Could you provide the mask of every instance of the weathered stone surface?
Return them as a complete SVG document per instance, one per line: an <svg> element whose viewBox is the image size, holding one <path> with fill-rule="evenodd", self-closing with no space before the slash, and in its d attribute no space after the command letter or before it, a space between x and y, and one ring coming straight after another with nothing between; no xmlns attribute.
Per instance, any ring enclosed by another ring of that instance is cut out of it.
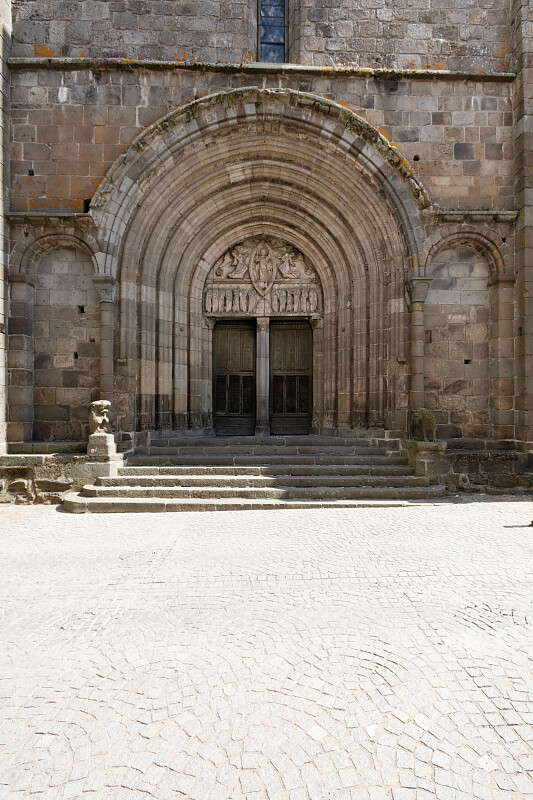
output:
<svg viewBox="0 0 533 800"><path fill-rule="evenodd" d="M485 3L468 9L435 0L419 0L390 7L362 2L287 4L287 65L257 64L257 2L237 2L29 1L13 3L13 59L1 101L10 103L9 149L0 166L9 163L11 222L9 321L9 441L88 439L87 408L98 397L111 401L117 413L112 425L132 440L142 430L212 431L213 421L212 325L222 317L310 317L313 323L313 430L330 432L377 427L405 435L409 412L423 406L435 414L437 437L490 440L528 449L533 443L529 198L530 8L524 0ZM305 285L277 264L275 281L268 287L248 263L241 277L213 273L246 242L275 240L300 257L314 279ZM0 4L8 43L11 3ZM429 290L423 298L412 292L417 281ZM5 414L0 396L0 442ZM0 349L5 328L0 318Z"/></svg>

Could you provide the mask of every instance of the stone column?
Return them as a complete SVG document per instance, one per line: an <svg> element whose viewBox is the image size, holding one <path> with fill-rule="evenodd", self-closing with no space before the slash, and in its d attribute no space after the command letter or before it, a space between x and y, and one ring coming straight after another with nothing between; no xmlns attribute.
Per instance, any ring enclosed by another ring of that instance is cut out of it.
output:
<svg viewBox="0 0 533 800"><path fill-rule="evenodd" d="M412 278L409 282L409 289L411 300L411 383L410 406L412 411L424 407L425 399L424 383L425 375L424 357L425 339L424 306L431 281L429 278Z"/></svg>
<svg viewBox="0 0 533 800"><path fill-rule="evenodd" d="M34 284L24 273L11 276L10 316L8 322L8 365L10 376L10 384L8 390L8 414L7 437L9 443L18 443L31 441L34 415L33 391L34 379Z"/></svg>
<svg viewBox="0 0 533 800"><path fill-rule="evenodd" d="M258 317L257 322L256 355L256 421L255 436L270 436L269 413L270 350L269 335L269 317Z"/></svg>
<svg viewBox="0 0 533 800"><path fill-rule="evenodd" d="M8 0L0 0L0 18L1 22L0 37L0 67L1 71L0 114L1 138L0 177L0 251L3 265L8 263L9 241L8 225L4 216L4 210L9 209L9 159L8 155L10 150L9 139L10 128L9 113L9 71L7 63L11 47L11 31L12 27L11 10L12 3ZM8 285L4 278L3 268L0 278L0 453L6 452L7 426L7 382L6 355L7 343L5 334L7 321L5 317L7 305Z"/></svg>
<svg viewBox="0 0 533 800"><path fill-rule="evenodd" d="M514 124L515 186L515 201L519 216L516 226L515 244L516 300L515 325L515 351L516 432L515 436L526 450L533 450L533 161L531 157L533 145L533 4L530 0L512 0L511 17L515 23L512 27L516 78L514 89L515 120Z"/></svg>
<svg viewBox="0 0 533 800"><path fill-rule="evenodd" d="M108 275L97 275L92 279L99 296L100 306L100 399L112 402L114 385L114 326L116 279Z"/></svg>

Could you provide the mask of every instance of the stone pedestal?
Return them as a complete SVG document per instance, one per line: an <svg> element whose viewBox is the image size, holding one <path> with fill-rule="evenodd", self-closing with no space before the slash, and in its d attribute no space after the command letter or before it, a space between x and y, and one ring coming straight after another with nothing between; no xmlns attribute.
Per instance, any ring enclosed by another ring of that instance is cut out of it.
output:
<svg viewBox="0 0 533 800"><path fill-rule="evenodd" d="M122 456L118 455L113 434L105 433L94 433L89 436L87 451L87 455L96 460L103 462L120 460Z"/></svg>
<svg viewBox="0 0 533 800"><path fill-rule="evenodd" d="M407 452L410 466L414 469L416 476L439 476L447 474L449 470L449 464L445 456L448 443L439 441L433 442L429 442L409 440L405 440L402 444L404 448Z"/></svg>

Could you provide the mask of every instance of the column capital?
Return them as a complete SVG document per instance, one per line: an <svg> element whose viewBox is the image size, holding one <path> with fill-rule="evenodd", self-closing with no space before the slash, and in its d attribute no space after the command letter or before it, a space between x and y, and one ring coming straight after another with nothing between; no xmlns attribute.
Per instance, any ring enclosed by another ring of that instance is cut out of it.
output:
<svg viewBox="0 0 533 800"><path fill-rule="evenodd" d="M407 281L407 286L411 300L414 302L424 303L426 299L431 283L431 278L427 277L412 277Z"/></svg>
<svg viewBox="0 0 533 800"><path fill-rule="evenodd" d="M489 278L489 286L513 286L516 282L516 277L514 274L506 273L498 273Z"/></svg>
<svg viewBox="0 0 533 800"><path fill-rule="evenodd" d="M95 275L93 278L93 283L98 294L100 302L114 302L115 298L117 281L115 278L109 275Z"/></svg>

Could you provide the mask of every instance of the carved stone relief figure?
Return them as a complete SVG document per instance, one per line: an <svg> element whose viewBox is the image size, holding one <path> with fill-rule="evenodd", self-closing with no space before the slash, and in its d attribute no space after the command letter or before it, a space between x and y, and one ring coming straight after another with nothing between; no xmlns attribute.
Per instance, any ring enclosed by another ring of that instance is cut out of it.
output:
<svg viewBox="0 0 533 800"><path fill-rule="evenodd" d="M231 248L216 263L208 276L204 292L204 310L206 314L217 315L223 314L268 316L272 314L288 314L301 315L320 314L322 309L322 293L319 279L315 271L306 261L303 255L292 246L272 237L253 237Z"/></svg>

